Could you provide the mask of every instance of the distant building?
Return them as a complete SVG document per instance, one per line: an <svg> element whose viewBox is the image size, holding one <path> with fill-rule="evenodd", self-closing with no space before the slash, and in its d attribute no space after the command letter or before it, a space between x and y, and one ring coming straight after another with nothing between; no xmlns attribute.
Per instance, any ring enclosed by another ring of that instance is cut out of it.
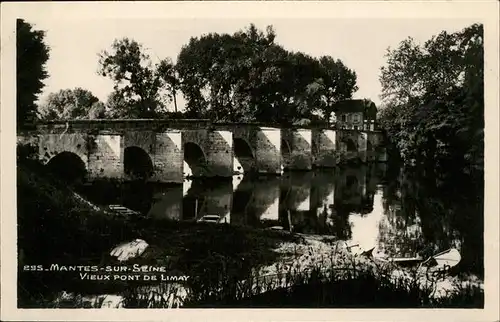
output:
<svg viewBox="0 0 500 322"><path fill-rule="evenodd" d="M358 99L354 100L345 100L337 102L334 106L335 119L335 123L339 129L347 129L370 130L375 130L376 124L377 107L372 101L364 99Z"/></svg>

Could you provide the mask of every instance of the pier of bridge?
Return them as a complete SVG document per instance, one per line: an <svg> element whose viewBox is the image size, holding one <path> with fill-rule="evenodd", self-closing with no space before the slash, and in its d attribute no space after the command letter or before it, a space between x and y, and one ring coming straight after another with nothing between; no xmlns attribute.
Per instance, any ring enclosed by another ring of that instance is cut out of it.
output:
<svg viewBox="0 0 500 322"><path fill-rule="evenodd" d="M38 159L49 166L56 168L73 169L79 173L85 173L88 181L100 178L131 179L139 177L151 181L180 183L187 177L229 177L239 173L281 174L285 170L310 170L315 167L334 167L340 163L352 160L358 160L362 162L385 161L385 149L382 133L375 131L349 130L339 130L322 127L292 127L280 128L254 124L229 124L213 123L208 120L75 120L67 122L63 121L49 122L38 125L36 130L18 134L18 143L23 144L32 144L36 149Z"/></svg>

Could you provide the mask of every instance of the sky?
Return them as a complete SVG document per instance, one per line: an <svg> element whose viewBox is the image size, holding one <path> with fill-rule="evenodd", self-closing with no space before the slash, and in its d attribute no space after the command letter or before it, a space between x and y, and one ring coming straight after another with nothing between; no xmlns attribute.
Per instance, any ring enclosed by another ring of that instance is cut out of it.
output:
<svg viewBox="0 0 500 322"><path fill-rule="evenodd" d="M174 62L183 45L187 44L191 37L198 37L209 32L226 33L233 33L253 23L261 30L265 30L266 26L272 25L277 35L275 41L289 50L300 51L315 56L329 55L343 61L345 65L356 72L358 91L354 94L354 98L367 98L380 105L381 86L379 80L380 69L386 62L385 56L387 48L395 48L403 40L410 36L421 44L443 30L452 32L460 30L475 22L474 20L456 19L346 19L340 18L302 19L222 18L224 19L194 18L145 19L141 18L101 18L97 12L95 16L84 19L55 19L51 16L34 14L22 16L26 21L34 25L35 29L46 31L45 43L50 47L50 58L47 64L49 78L44 81L46 85L38 101L42 101L49 93L63 89L79 87L89 90L104 102L114 86L110 80L98 75L98 52L110 48L114 39L128 37L137 41L145 47L153 59L171 58ZM180 97L178 105L183 106L184 100Z"/></svg>

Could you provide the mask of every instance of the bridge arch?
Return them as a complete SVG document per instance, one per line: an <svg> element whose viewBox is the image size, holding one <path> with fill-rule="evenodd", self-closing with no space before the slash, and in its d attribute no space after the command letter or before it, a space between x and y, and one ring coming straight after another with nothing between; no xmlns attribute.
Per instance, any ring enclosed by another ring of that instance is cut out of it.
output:
<svg viewBox="0 0 500 322"><path fill-rule="evenodd" d="M83 183L87 176L87 168L85 163L80 156L73 152L63 151L54 156L47 161L46 166L50 172L64 181L73 184Z"/></svg>
<svg viewBox="0 0 500 322"><path fill-rule="evenodd" d="M357 144L356 144L354 139L350 137L344 137L342 140L342 141L345 146L346 151L349 152L354 152L358 151L358 149Z"/></svg>
<svg viewBox="0 0 500 322"><path fill-rule="evenodd" d="M205 154L202 148L197 144L193 142L185 142L184 145L184 167L188 166L190 169L184 169L184 174L187 176L202 176L204 173L204 168L206 167L206 163L207 159Z"/></svg>
<svg viewBox="0 0 500 322"><path fill-rule="evenodd" d="M143 149L139 147L135 146L129 146L124 149L124 169L125 175L133 179L139 179L146 180L152 177L154 172L154 168L152 160L149 154Z"/></svg>
<svg viewBox="0 0 500 322"><path fill-rule="evenodd" d="M245 139L239 138L233 138L234 157L237 162L235 163L234 170L238 172L242 171L247 172L251 171L254 163L255 157L254 153L249 143Z"/></svg>
<svg viewBox="0 0 500 322"><path fill-rule="evenodd" d="M359 181L357 176L355 175L357 174L350 173L346 175L345 186L346 188L351 189L354 187L356 187L359 185Z"/></svg>

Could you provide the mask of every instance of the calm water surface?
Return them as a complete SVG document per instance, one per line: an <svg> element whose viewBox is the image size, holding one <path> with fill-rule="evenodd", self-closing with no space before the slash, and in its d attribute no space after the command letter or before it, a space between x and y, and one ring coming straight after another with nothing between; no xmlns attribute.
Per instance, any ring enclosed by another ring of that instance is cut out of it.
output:
<svg viewBox="0 0 500 322"><path fill-rule="evenodd" d="M463 254L459 270L483 276L483 206L482 177L474 178L470 175L416 175L385 164L360 165L319 171L285 173L280 177L264 177L236 176L228 180L198 179L185 182L181 185L167 185L136 183L126 183L113 189L95 184L88 189L97 204L120 204L159 220L197 221L204 220L216 220L220 223L258 227L273 227L300 233L333 235L351 245L359 245L362 250L374 247L388 255L400 257L427 256L455 246Z"/></svg>

